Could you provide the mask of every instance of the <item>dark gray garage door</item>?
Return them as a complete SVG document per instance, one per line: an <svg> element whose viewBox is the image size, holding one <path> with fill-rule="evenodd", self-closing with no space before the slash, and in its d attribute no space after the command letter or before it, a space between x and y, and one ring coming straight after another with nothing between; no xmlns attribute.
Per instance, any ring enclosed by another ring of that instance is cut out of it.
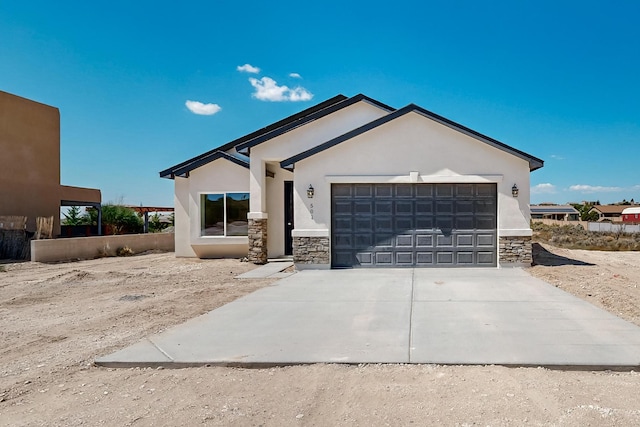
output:
<svg viewBox="0 0 640 427"><path fill-rule="evenodd" d="M496 230L497 192L495 184L332 184L332 267L384 267L423 266L427 267L496 266L497 260Z"/></svg>

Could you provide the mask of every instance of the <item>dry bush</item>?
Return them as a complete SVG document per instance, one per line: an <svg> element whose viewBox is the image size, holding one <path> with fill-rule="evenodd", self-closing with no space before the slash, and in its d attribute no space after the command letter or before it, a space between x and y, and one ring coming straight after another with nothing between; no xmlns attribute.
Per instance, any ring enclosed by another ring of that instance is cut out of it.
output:
<svg viewBox="0 0 640 427"><path fill-rule="evenodd" d="M640 233L602 232L594 232L585 230L581 225L548 225L534 221L532 225L534 241L551 244L555 246L571 249L602 250L607 251L633 251L640 250Z"/></svg>

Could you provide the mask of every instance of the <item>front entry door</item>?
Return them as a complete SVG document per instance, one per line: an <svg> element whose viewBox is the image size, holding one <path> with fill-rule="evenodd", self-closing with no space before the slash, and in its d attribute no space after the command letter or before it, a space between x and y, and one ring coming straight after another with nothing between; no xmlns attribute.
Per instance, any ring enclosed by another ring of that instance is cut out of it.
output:
<svg viewBox="0 0 640 427"><path fill-rule="evenodd" d="M293 255L293 246L292 231L294 228L294 219L293 196L293 181L284 181L284 213L285 211L284 220L285 221L284 228L284 241L285 245L284 250L285 255Z"/></svg>

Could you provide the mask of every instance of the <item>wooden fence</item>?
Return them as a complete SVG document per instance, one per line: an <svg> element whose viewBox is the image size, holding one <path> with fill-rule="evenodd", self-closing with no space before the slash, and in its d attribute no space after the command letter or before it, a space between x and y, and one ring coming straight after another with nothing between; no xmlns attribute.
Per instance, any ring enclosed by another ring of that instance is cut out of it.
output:
<svg viewBox="0 0 640 427"><path fill-rule="evenodd" d="M36 218L36 232L32 233L26 230L27 217L23 216L0 216L0 259L26 260L30 258L30 241L34 239L38 240L43 239L51 239L53 233L54 217L40 217Z"/></svg>

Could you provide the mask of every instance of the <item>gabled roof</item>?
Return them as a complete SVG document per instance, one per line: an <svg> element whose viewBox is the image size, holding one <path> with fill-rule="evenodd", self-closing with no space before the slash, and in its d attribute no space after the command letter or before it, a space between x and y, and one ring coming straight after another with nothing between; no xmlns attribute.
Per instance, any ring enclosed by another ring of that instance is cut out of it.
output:
<svg viewBox="0 0 640 427"><path fill-rule="evenodd" d="M194 163L201 163L196 167L204 165L199 161L208 157L217 152L225 152L232 149L242 143L253 139L287 125L309 115L347 99L345 95L340 94L295 114L287 117L270 125L222 145L207 152L178 164L160 172L159 174L161 178L173 179L177 175L176 171ZM209 161L216 160L211 158Z"/></svg>
<svg viewBox="0 0 640 427"><path fill-rule="evenodd" d="M531 205L530 208L531 213L546 214L552 214L556 213L558 214L562 213L575 214L580 214L573 206L567 205Z"/></svg>
<svg viewBox="0 0 640 427"><path fill-rule="evenodd" d="M189 172L211 162L221 158L232 162L242 167L249 168L249 162L243 160L232 156L222 151L216 151L214 152L210 152L203 155L190 162L179 167L174 167L171 171L170 176L163 176L161 171L161 177L173 179L177 176L182 177L188 177Z"/></svg>
<svg viewBox="0 0 640 427"><path fill-rule="evenodd" d="M351 105L361 101L366 101L383 109L390 112L395 110L395 109L374 99L368 97L362 94L359 94L354 96L307 115L303 116L269 132L264 133L250 140L236 145L236 150L243 154L249 155L252 147L281 135L303 125L326 116Z"/></svg>
<svg viewBox="0 0 640 427"><path fill-rule="evenodd" d="M296 162L300 161L341 143L378 127L407 114L413 112L420 114L428 118L487 144L520 158L528 161L531 171L541 168L544 164L543 160L537 158L507 145L503 143L443 117L422 108L414 104L410 104L402 108L333 139L285 160L279 164L283 168L293 170Z"/></svg>
<svg viewBox="0 0 640 427"><path fill-rule="evenodd" d="M619 215L623 213L621 212L627 208L634 207L638 207L635 205L595 205L589 210L591 211L595 210L603 214L617 214Z"/></svg>

